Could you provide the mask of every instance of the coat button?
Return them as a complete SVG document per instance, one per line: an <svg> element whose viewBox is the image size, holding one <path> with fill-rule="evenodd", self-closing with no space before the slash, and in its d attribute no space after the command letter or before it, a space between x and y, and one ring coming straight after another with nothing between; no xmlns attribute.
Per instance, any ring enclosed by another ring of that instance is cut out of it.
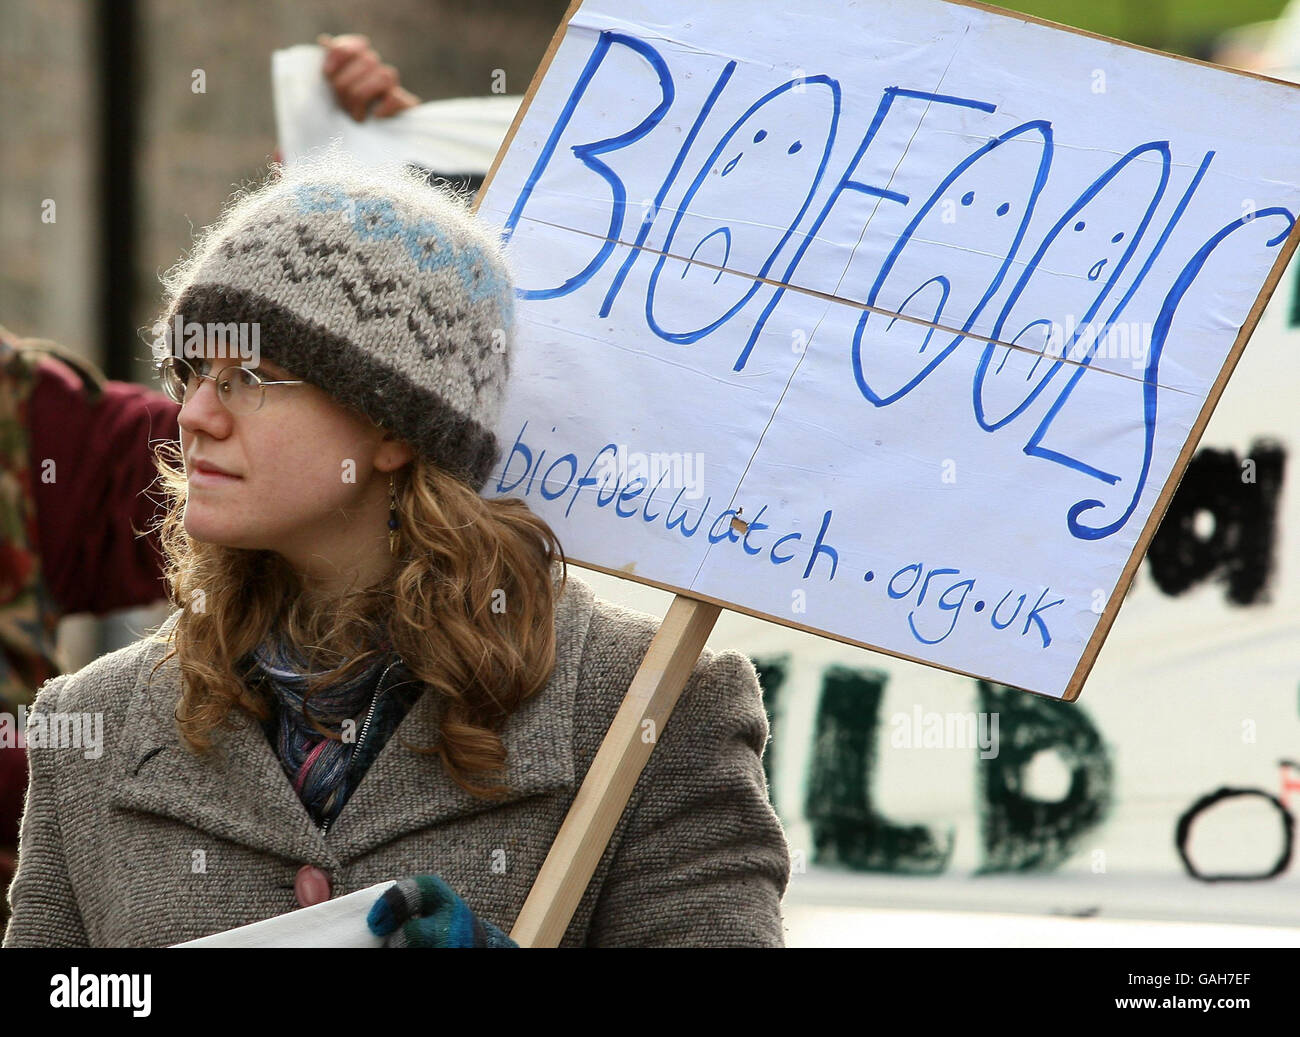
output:
<svg viewBox="0 0 1300 1037"><path fill-rule="evenodd" d="M297 873L294 884L295 894L301 907L311 907L329 900L331 895L331 885L328 877L321 869L311 866L303 866Z"/></svg>

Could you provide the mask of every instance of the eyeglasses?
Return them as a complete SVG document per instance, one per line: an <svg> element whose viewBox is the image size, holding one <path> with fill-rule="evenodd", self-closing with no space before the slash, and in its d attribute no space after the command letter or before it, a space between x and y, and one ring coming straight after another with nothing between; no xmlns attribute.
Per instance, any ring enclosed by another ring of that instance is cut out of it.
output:
<svg viewBox="0 0 1300 1037"><path fill-rule="evenodd" d="M214 375L211 371L212 361L206 358L200 361L199 370L182 358L168 357L156 366L163 391L174 402L183 405L190 394L197 392L202 380L209 379L215 381L218 400L234 414L247 414L260 410L265 398L264 387L270 385L285 385L306 384L305 380L266 380L250 369L237 365L226 366Z"/></svg>

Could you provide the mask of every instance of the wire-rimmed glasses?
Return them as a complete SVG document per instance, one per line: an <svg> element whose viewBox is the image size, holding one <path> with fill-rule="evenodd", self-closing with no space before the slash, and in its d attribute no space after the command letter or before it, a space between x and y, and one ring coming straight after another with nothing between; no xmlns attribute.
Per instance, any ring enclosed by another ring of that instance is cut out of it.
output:
<svg viewBox="0 0 1300 1037"><path fill-rule="evenodd" d="M202 358L199 371L189 361L171 355L156 365L163 392L174 402L183 405L191 392L197 392L202 380L210 378L214 381L218 398L227 409L236 414L250 414L260 409L265 399L265 386L307 384L303 379L271 380L265 379L252 370L239 365L228 365L215 374L211 373L212 359Z"/></svg>

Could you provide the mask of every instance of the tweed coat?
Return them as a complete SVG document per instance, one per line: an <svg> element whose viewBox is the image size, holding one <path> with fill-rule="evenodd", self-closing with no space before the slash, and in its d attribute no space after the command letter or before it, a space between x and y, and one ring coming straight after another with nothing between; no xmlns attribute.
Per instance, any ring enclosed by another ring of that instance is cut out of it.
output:
<svg viewBox="0 0 1300 1037"><path fill-rule="evenodd" d="M34 702L37 713L103 713L103 747L97 759L80 747L29 748L30 776L5 946L163 946L196 938L297 909L293 878L304 864L324 870L336 897L388 879L429 872L440 874L480 916L508 933L659 624L658 618L605 601L571 571L556 610L557 665L547 685L512 714L502 732L511 798L497 804L474 798L449 779L437 755L415 753L402 744L433 744L441 698L426 690L388 741L324 837L314 825L256 720L237 710L210 758L193 754L179 738L173 713L180 694L177 659L148 674L167 648L144 639L46 683ZM573 916L560 946L784 946L780 903L790 875L789 847L768 796L761 760L769 728L753 663L739 652L704 649Z"/></svg>

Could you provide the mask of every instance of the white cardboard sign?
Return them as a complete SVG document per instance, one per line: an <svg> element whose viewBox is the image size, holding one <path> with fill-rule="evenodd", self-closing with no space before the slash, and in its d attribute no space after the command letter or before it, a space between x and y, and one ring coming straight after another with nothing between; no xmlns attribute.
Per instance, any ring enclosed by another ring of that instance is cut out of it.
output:
<svg viewBox="0 0 1300 1037"><path fill-rule="evenodd" d="M393 885L395 880L388 880L315 905L179 944L174 947L274 947L278 948L337 947L370 948L383 946L383 939L369 932L366 919L376 901Z"/></svg>
<svg viewBox="0 0 1300 1037"><path fill-rule="evenodd" d="M287 166L314 150L322 150L337 142L346 151L365 162L380 166L394 162L411 163L444 175L482 174L491 162L518 109L520 97L499 95L448 99L424 103L382 119L368 119L359 123L340 107L322 69L326 51L321 45L304 44L273 51L271 65L272 87L278 143Z"/></svg>
<svg viewBox="0 0 1300 1037"><path fill-rule="evenodd" d="M588 0L571 8L480 198L479 214L503 228L518 283L518 342L500 434L504 458L484 494L521 497L555 528L571 560L782 623L1053 697L1076 698L1181 472L1300 233L1300 92L1294 86L1179 59L975 5L926 0L829 0L781 12L744 1Z"/></svg>

